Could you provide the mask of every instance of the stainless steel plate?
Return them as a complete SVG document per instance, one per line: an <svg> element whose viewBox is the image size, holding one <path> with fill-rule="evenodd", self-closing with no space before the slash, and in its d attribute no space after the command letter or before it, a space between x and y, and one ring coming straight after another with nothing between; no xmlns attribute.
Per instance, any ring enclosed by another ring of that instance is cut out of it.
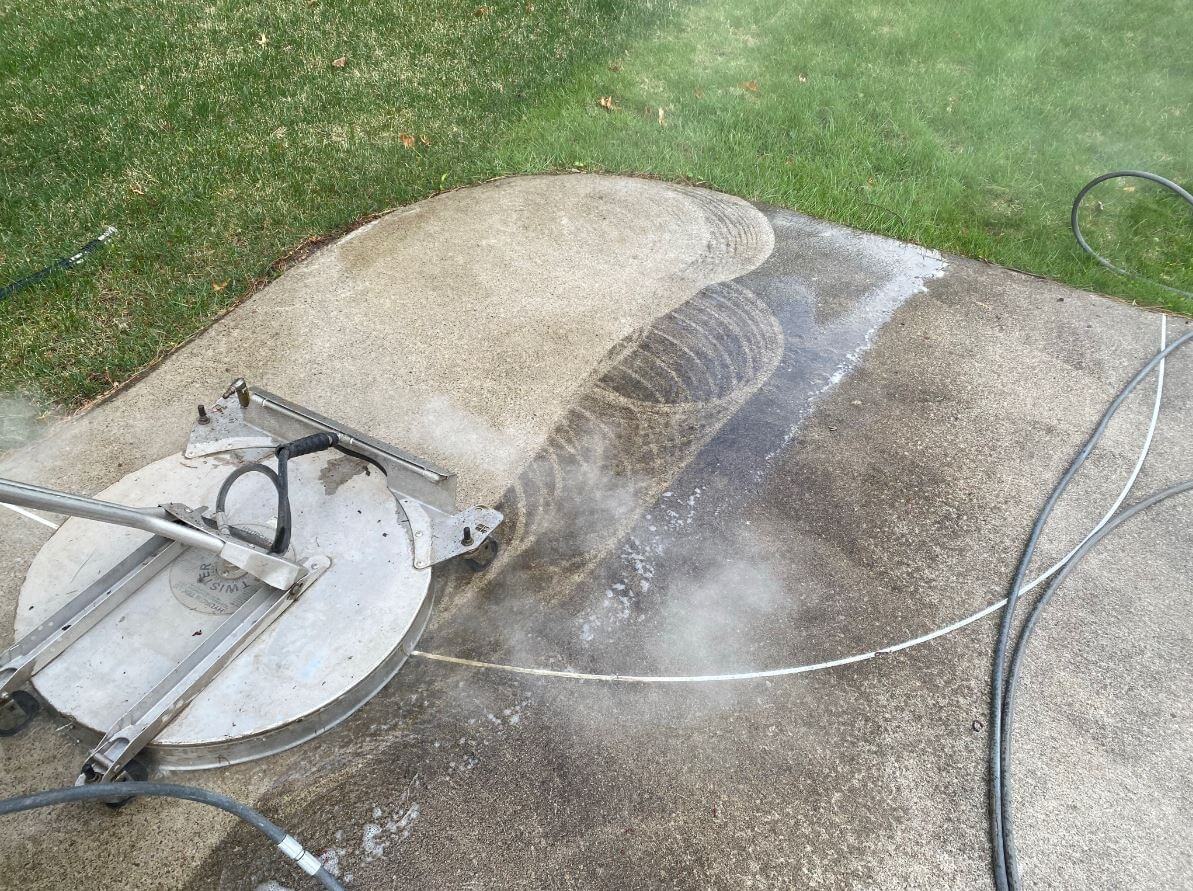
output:
<svg viewBox="0 0 1193 891"><path fill-rule="evenodd" d="M247 760L282 750L320 733L357 709L393 676L424 629L431 606L431 569L415 569L408 527L383 475L363 462L329 451L293 461L290 466L294 553L298 559L323 554L332 566L161 732L147 752L161 767L211 767ZM225 608L239 598L234 585L213 584L202 560L183 559L156 576L34 678L36 692L87 735L99 736L224 620ZM32 563L19 599L15 633L22 636L149 538L136 530L70 518L49 540ZM175 501L212 505L219 484L235 465L226 454L189 459L176 454L133 472L98 497L139 506ZM269 484L250 475L238 482L228 503L233 523L269 527L276 499ZM189 571L196 575L193 587L181 576Z"/></svg>

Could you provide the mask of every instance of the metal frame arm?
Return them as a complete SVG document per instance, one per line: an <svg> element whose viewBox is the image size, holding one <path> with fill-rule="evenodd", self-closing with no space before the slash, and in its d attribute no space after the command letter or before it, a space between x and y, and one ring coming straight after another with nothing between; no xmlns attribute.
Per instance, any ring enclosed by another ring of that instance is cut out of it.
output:
<svg viewBox="0 0 1193 891"><path fill-rule="evenodd" d="M305 574L305 569L299 564L254 548L238 540L225 538L178 521L162 507L135 508L10 480L0 479L0 502L134 528L212 553L275 588L288 589Z"/></svg>

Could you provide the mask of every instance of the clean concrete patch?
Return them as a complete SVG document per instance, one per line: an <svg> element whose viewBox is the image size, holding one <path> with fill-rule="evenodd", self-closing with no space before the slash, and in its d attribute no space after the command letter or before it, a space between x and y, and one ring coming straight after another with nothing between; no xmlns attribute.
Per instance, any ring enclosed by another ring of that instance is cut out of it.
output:
<svg viewBox="0 0 1193 891"><path fill-rule="evenodd" d="M497 503L508 516L502 560L481 578L450 580L422 649L481 660L601 673L692 674L784 667L863 652L927 632L1001 598L1035 510L1115 390L1158 345L1159 317L1102 298L698 189L634 179L582 175L509 179L436 197L360 229L288 272L136 385L0 464L0 474L91 493L179 447L195 403L209 400L235 373L460 472L461 500ZM517 676L412 660L382 694L339 728L294 751L226 770L177 776L255 802L363 887L982 887L987 881L984 758L991 619L920 648L839 670L768 681L662 688ZM1190 798L1180 778L1189 762L1190 607L1184 594L1189 505L1174 502L1134 522L1076 573L1042 630L1025 683L1016 767L1023 866L1030 887L1175 887L1188 880ZM187 804L139 802L116 815L82 807L12 819L0 848L5 875L27 888L298 885L302 879L248 833ZM1044 557L1061 555L1102 514L1129 471L1145 429L1152 394L1138 394L1055 520ZM63 784L85 755L66 729L46 720L1 746L5 794ZM1180 478L1192 419L1189 363L1179 356L1168 367L1168 396L1140 492ZM51 530L0 511L0 603L7 628L27 566Z"/></svg>

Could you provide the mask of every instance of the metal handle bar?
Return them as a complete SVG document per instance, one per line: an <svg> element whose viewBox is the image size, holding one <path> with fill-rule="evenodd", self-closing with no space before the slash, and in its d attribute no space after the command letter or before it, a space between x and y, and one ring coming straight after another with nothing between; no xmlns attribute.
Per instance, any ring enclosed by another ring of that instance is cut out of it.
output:
<svg viewBox="0 0 1193 891"><path fill-rule="evenodd" d="M259 551L237 540L231 540L177 521L162 507L135 508L10 480L0 479L0 502L134 528L177 541L185 545L218 555L224 560L276 588L289 589L306 571L302 566L280 557Z"/></svg>

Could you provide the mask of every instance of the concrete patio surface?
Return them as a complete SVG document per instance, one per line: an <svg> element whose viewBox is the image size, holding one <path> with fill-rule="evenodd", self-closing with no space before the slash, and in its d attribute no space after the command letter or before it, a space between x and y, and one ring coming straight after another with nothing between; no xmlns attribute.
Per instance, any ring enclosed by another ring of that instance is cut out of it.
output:
<svg viewBox="0 0 1193 891"><path fill-rule="evenodd" d="M708 675L805 665L876 650L953 623L1004 596L1026 535L1045 497L1118 389L1159 346L1162 316L997 267L924 250L706 190L630 178L571 175L506 179L440 196L380 218L296 266L128 389L0 461L0 475L91 494L182 446L196 402L210 402L236 374L459 472L461 503L491 503L507 514L501 559L484 575L448 574L421 650L494 663L603 674ZM413 657L381 694L337 728L295 750L223 770L169 775L249 801L320 854L352 888L989 888L985 760L988 677L997 613L929 643L848 666L773 678L656 684L530 676ZM1176 498L1126 525L1076 570L1043 622L1025 672L1016 738L1017 833L1026 888L1193 888L1193 739L1187 705L1193 677L1193 623L1185 556L1193 542L1193 504ZM81 805L7 819L0 841L0 888L306 888L309 881L233 819L184 802L139 801L116 813ZM1132 398L1060 507L1042 545L1041 569L1078 542L1117 496L1144 440L1155 391L1149 382ZM0 741L0 795L68 785L87 751L61 722L45 716L21 735ZM1135 492L1145 495L1187 476L1193 420L1193 355L1168 362L1158 431ZM17 594L31 559L53 530L0 509L0 644L10 641ZM1189 324L1169 318L1169 340Z"/></svg>

